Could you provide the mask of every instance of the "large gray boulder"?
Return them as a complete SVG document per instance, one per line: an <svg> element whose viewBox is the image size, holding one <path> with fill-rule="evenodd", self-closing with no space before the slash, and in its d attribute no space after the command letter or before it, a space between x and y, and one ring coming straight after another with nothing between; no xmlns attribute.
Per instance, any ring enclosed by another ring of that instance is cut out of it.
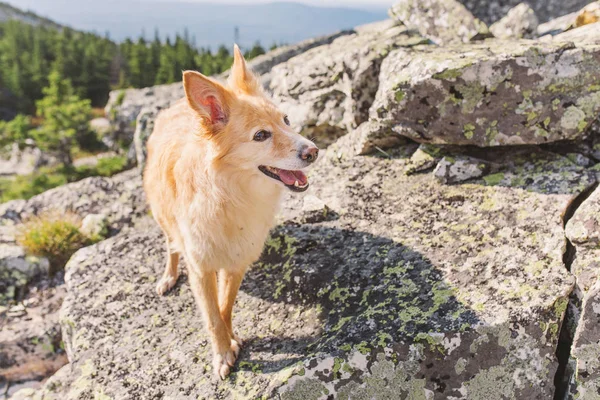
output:
<svg viewBox="0 0 600 400"><path fill-rule="evenodd" d="M591 44L578 46L568 42L537 42L524 40L511 42L492 40L482 43L440 48L420 46L410 49L396 49L382 63L379 89L371 111L372 118L391 125L395 131L420 142L430 143L487 146L534 144L579 138L600 113L600 47Z"/></svg>
<svg viewBox="0 0 600 400"><path fill-rule="evenodd" d="M154 124L157 117L161 110L168 108L171 104L171 101L166 101L159 104L143 108L139 113L136 119L133 146L137 167L140 172L143 172L145 166L147 155L147 142L154 129Z"/></svg>
<svg viewBox="0 0 600 400"><path fill-rule="evenodd" d="M136 128L136 120L140 112L146 108L163 108L185 96L182 82L177 83L162 85L139 89L128 89L111 91L109 95L109 99L105 108L105 113L110 119L114 130L114 134L122 136L132 137Z"/></svg>
<svg viewBox="0 0 600 400"><path fill-rule="evenodd" d="M444 45L456 43L464 43L489 36L490 34L487 25L478 19L457 0L399 0L389 9L389 16L411 29L418 31L422 36L431 39L435 44Z"/></svg>
<svg viewBox="0 0 600 400"><path fill-rule="evenodd" d="M564 157L541 151L516 158L507 153L503 176L485 175L472 183L458 186L439 184L432 174L405 175L409 157L417 147L411 144L398 147L386 157L357 157L347 140L334 143L311 172L312 192L333 216L300 221L292 215L306 206L300 196L290 195L283 212L287 222L273 230L262 257L245 278L234 313L234 323L246 344L231 376L223 383L212 378L209 346L185 276L166 297L156 297L153 287L164 266L164 243L158 227L119 236L79 251L66 266L68 293L60 315L70 364L49 380L36 398L84 399L102 396L113 398L322 398L391 398L474 399L495 396L518 399L548 399L554 394L553 378L557 368L556 349L563 315L574 281L562 260L566 244L561 213L572 197L593 182L594 174Z"/></svg>
<svg viewBox="0 0 600 400"><path fill-rule="evenodd" d="M338 38L330 44L313 49L274 68L271 73L270 90L276 103L288 114L292 125L303 131L316 127L317 132L334 127L344 132L355 128L368 119L368 112L377 91L381 62L393 48L408 47L424 42L424 39L408 32L406 28L398 25L393 21L388 20L355 29L356 33ZM311 135L319 135L312 130Z"/></svg>

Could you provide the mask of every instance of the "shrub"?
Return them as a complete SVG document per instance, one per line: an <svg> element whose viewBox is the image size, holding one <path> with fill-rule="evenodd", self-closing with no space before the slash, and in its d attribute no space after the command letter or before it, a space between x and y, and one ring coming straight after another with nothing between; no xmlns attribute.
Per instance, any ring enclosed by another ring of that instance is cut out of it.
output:
<svg viewBox="0 0 600 400"><path fill-rule="evenodd" d="M17 235L17 243L23 247L27 253L37 256L45 257L49 260L52 274L63 268L72 255L81 248L92 244L104 238L98 237L90 238L81 233L79 229L81 222L77 216L70 214L48 213L30 219L23 224Z"/></svg>

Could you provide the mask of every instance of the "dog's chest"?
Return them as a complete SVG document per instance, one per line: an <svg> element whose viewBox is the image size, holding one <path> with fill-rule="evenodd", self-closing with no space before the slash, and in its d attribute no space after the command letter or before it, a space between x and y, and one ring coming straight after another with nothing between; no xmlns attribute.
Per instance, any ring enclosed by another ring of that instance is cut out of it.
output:
<svg viewBox="0 0 600 400"><path fill-rule="evenodd" d="M196 241L202 249L205 256L212 259L207 261L211 264L218 264L222 267L230 266L235 267L246 267L258 259L270 230L273 226L279 203L279 196L275 196L260 202L249 202L242 205L235 202L222 202L219 207L212 208L213 213L195 213L193 225L196 229L192 229L195 233ZM207 204L198 204L197 207L207 210Z"/></svg>

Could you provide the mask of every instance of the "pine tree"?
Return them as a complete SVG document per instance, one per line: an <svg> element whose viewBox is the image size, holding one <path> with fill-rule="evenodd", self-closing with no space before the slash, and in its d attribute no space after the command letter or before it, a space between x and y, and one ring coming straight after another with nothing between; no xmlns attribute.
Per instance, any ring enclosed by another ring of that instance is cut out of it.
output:
<svg viewBox="0 0 600 400"><path fill-rule="evenodd" d="M264 54L266 53L265 49L261 46L260 42L257 41L251 49L247 52L246 52L245 56L247 59L251 59Z"/></svg>
<svg viewBox="0 0 600 400"><path fill-rule="evenodd" d="M75 95L70 79L62 79L58 71L52 71L49 76L49 86L43 89L44 98L36 102L37 110L37 115L43 119L43 123L41 127L31 132L32 136L35 140L37 145L44 150L56 152L62 163L67 167L72 167L72 158L71 153L77 135L85 133L89 128L88 123L91 117L91 103L89 99L81 100Z"/></svg>

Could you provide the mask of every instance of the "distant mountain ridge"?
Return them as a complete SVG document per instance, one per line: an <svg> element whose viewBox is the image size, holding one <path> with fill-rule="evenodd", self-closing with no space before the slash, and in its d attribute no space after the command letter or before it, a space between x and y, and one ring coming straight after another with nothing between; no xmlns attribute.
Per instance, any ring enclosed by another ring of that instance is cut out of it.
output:
<svg viewBox="0 0 600 400"><path fill-rule="evenodd" d="M172 39L176 33L182 34L187 27L191 39L195 38L196 46L216 48L220 44L231 45L235 39L234 31L237 26L239 32L239 40L241 47L250 47L254 42L259 41L266 46L276 43L292 43L387 18L384 9L376 9L371 11L339 7L318 7L290 2L278 2L266 4L250 4L238 5L210 3L126 0L107 0L100 2L93 0L17 0L12 3L78 30L93 31L103 34L108 31L113 40L121 41L127 38L138 38L143 31L147 39L153 38L155 29L159 31L162 38L169 35Z"/></svg>
<svg viewBox="0 0 600 400"><path fill-rule="evenodd" d="M18 8L14 7L9 4L0 1L0 23L11 19L15 19L23 22L35 25L44 25L55 28L60 28L61 26L53 21L49 19L40 16L30 11L24 11Z"/></svg>

